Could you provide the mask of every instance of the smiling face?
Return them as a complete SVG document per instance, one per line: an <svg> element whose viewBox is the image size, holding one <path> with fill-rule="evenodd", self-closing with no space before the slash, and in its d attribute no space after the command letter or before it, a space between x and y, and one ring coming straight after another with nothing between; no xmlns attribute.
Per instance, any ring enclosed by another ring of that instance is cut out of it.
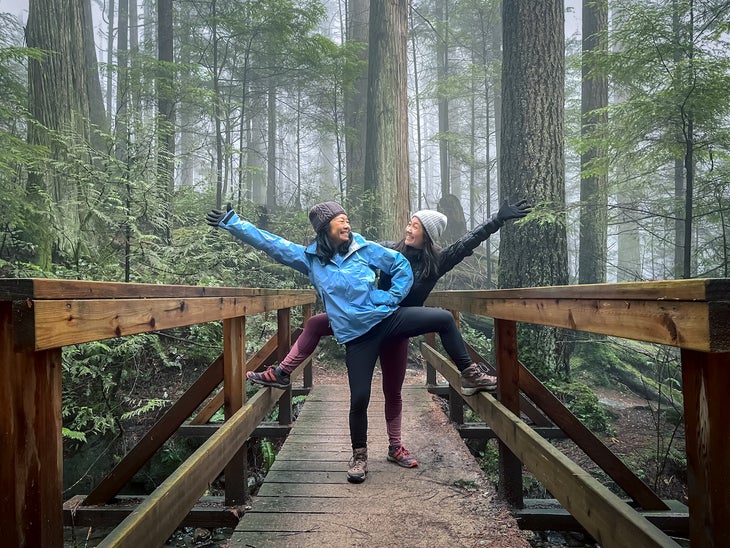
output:
<svg viewBox="0 0 730 548"><path fill-rule="evenodd" d="M349 219L346 214L340 214L332 219L330 222L327 234L332 243L337 247L340 245L349 241L350 233L351 229Z"/></svg>
<svg viewBox="0 0 730 548"><path fill-rule="evenodd" d="M424 247L426 234L422 224L418 217L413 216L410 220L406 228L405 243L407 245L417 249L421 249Z"/></svg>

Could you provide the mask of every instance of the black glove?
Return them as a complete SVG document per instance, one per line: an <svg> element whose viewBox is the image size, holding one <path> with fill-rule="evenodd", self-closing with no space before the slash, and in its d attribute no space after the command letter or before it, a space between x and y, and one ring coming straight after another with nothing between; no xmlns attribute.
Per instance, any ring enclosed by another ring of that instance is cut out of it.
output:
<svg viewBox="0 0 730 548"><path fill-rule="evenodd" d="M206 216L206 223L213 227L218 227L221 221L225 222L229 221L235 212L232 207L231 203L227 203L226 212L216 209L211 210Z"/></svg>
<svg viewBox="0 0 730 548"><path fill-rule="evenodd" d="M509 204L506 198L501 205L497 214L496 213L496 218L499 222L503 223L508 220L521 218L526 216L533 209L529 204L528 206L527 200L521 200L514 204Z"/></svg>

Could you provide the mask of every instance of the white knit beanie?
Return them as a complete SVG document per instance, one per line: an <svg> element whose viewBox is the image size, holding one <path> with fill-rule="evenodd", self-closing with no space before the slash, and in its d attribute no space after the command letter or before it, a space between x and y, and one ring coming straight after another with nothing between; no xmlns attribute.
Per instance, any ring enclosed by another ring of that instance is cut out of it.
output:
<svg viewBox="0 0 730 548"><path fill-rule="evenodd" d="M423 227L433 242L438 241L443 233L447 225L447 217L443 214L434 210L420 210L412 214L412 217L418 217Z"/></svg>

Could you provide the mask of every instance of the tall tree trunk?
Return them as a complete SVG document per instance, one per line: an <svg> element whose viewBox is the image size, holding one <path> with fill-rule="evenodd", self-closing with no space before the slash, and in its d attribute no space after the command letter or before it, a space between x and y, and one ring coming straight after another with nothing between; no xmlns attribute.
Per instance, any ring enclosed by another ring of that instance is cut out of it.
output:
<svg viewBox="0 0 730 548"><path fill-rule="evenodd" d="M250 103L248 108L250 123L250 129L248 138L247 167L246 171L247 179L247 190L250 200L263 207L266 203L266 183L264 159L266 158L265 145L265 133L263 112L265 107L262 103L263 90L253 89L250 94Z"/></svg>
<svg viewBox="0 0 730 548"><path fill-rule="evenodd" d="M267 94L267 174L266 197L266 204L268 212L273 212L277 209L276 178L277 167L276 160L276 135L277 131L276 104L276 86L272 83L269 88Z"/></svg>
<svg viewBox="0 0 730 548"><path fill-rule="evenodd" d="M685 225L684 220L685 192L684 169L684 162L682 158L675 158L674 165L675 199L675 222L674 275L675 279L680 279L684 277L684 248L685 244L684 235ZM678 0L672 0L672 26L674 42L674 50L673 59L676 68L682 59L681 46L681 35L679 11L677 3ZM684 137L681 131L678 131L676 139L680 146L684 143Z"/></svg>
<svg viewBox="0 0 730 548"><path fill-rule="evenodd" d="M594 146L581 154L580 215L579 274L579 284L602 283L606 281L607 247L608 178L605 163L605 149ZM607 122L605 108L608 104L608 79L595 64L588 61L592 53L607 51L606 35L608 22L608 7L607 0L583 0L582 11L582 47L583 55L581 101L581 134L583 138L590 138L601 134Z"/></svg>
<svg viewBox="0 0 730 548"><path fill-rule="evenodd" d="M115 0L109 0L108 4L107 15L108 22L107 31L107 54L106 61L107 65L106 70L106 83L105 87L106 93L106 110L108 126L111 127L114 114L113 107L113 79L114 71L113 67L114 55L114 41L115 29L114 25L115 17Z"/></svg>
<svg viewBox="0 0 730 548"><path fill-rule="evenodd" d="M449 102L446 90L446 81L449 76L449 59L448 30L449 20L448 0L444 0L440 3L441 11L441 32L437 42L437 62L438 100L439 149L441 192L442 197L452 193L450 177L451 173L450 164L451 158L449 154Z"/></svg>
<svg viewBox="0 0 730 548"><path fill-rule="evenodd" d="M425 190L423 187L423 175L422 158L423 154L422 137L422 124L419 86L420 78L418 69L416 43L413 21L413 12L409 9L409 20L410 24L414 90L414 109L416 118L415 123L416 168L417 172L416 179L417 179L416 200L416 210L423 210L423 198Z"/></svg>
<svg viewBox="0 0 730 548"><path fill-rule="evenodd" d="M407 222L409 214L409 166L408 143L407 58L406 54L408 21L406 0L387 1L377 0L371 2L370 16L367 127L365 170L365 198L367 202L363 228L363 233L369 238L375 240L396 239Z"/></svg>
<svg viewBox="0 0 730 548"><path fill-rule="evenodd" d="M88 141L90 134L89 121L90 117L88 71L84 41L86 22L82 3L70 0L31 0L29 4L28 20L26 32L28 46L49 52L41 61L29 60L30 114L40 124L29 124L28 143L49 147L49 159L63 162L67 150L74 147L68 140ZM34 263L47 272L53 261L52 255L55 247L67 258L78 258L80 239L80 225L79 206L82 202L81 190L74 178L60 176L51 163L40 170L29 173L28 198L33 210L32 229L25 237L35 245ZM60 238L62 226L66 237ZM63 136L55 133L63 131Z"/></svg>
<svg viewBox="0 0 730 548"><path fill-rule="evenodd" d="M567 244L565 213L564 144L564 6L562 0L545 0L541 2L526 0L503 2L502 132L501 163L502 170L501 185L502 196L509 199L528 198L535 203L546 203L555 217L552 222L519 225L509 224L502 228L500 242L499 283L504 288L561 285L568 283ZM519 328L520 357L540 376L567 371L567 354L562 334L558 329L526 325Z"/></svg>
<svg viewBox="0 0 730 548"><path fill-rule="evenodd" d="M683 102L681 109L681 118L683 122L685 153L684 157L685 179L685 196L683 258L683 278L688 279L692 277L692 239L693 217L693 196L695 164L694 157L695 138L694 131L694 115L691 109L691 105L687 108ZM690 21L687 36L688 64L687 75L694 80L694 51L693 47L694 33L694 4L690 1L689 10Z"/></svg>
<svg viewBox="0 0 730 548"><path fill-rule="evenodd" d="M83 0L84 24L84 35L83 40L87 74L87 83L89 102L89 118L93 128L91 136L92 144L96 150L103 150L104 142L98 131L108 131L109 127L106 116L98 69L98 63L94 38L93 18L90 0Z"/></svg>
<svg viewBox="0 0 730 548"><path fill-rule="evenodd" d="M360 43L364 45L358 59L362 62L361 70L353 83L352 88L344 89L346 140L347 197L346 202L347 209L352 221L359 227L362 220L362 200L364 193L364 182L365 164L367 97L368 89L367 65L368 55L368 43L370 4L369 0L348 0L347 42Z"/></svg>
<svg viewBox="0 0 730 548"><path fill-rule="evenodd" d="M211 29L212 37L211 37L213 57L213 65L212 69L213 75L213 86L215 145L216 201L216 207L221 209L223 196L223 137L221 129L221 97L219 75L220 71L219 64L219 42L217 28L218 15L217 12L217 0L213 0L211 4L211 15L212 25Z"/></svg>
<svg viewBox="0 0 730 548"><path fill-rule="evenodd" d="M125 181L125 211L126 215L124 235L124 280L127 282L131 281L131 251L132 229L132 189L129 179L128 161L129 123L128 115L129 89L129 70L128 66L129 56L128 45L129 27L128 0L119 0L119 21L117 53L118 77L116 100L117 110L115 119L116 125L115 132L116 148L115 155L122 169L121 179Z"/></svg>
<svg viewBox="0 0 730 548"><path fill-rule="evenodd" d="M165 230L164 239L169 245L172 241L172 231L174 178L175 126L174 77L175 71L173 65L173 15L172 0L157 0L157 27L158 59L159 63L156 88L158 101L158 150L157 179L162 198L165 218Z"/></svg>

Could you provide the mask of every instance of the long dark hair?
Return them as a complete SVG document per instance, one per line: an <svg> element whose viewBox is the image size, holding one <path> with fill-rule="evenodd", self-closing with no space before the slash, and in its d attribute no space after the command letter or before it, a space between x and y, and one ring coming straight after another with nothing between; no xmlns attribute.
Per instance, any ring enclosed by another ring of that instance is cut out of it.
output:
<svg viewBox="0 0 730 548"><path fill-rule="evenodd" d="M422 250L417 250L405 244L405 237L392 248L404 255L412 264L414 275L417 279L425 280L437 275L438 269L438 261L441 250L433 241L426 231L423 229L424 241L424 245ZM418 264L414 264L413 258L417 251L421 251L421 259Z"/></svg>
<svg viewBox="0 0 730 548"><path fill-rule="evenodd" d="M314 243L316 243L316 249L315 253L322 263L326 263L337 254L344 255L349 251L349 248L353 240L352 232L350 232L348 241L341 244L335 248L328 237L329 223L317 233L314 239Z"/></svg>

